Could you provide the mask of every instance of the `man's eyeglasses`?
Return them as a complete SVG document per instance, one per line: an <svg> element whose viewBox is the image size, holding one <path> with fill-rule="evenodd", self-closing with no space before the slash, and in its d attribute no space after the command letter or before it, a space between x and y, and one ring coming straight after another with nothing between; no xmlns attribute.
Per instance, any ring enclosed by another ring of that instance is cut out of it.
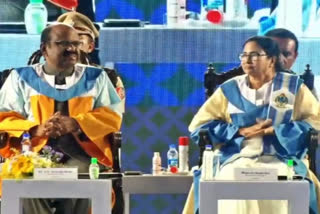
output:
<svg viewBox="0 0 320 214"><path fill-rule="evenodd" d="M80 41L67 41L61 40L63 41L54 41L55 44L64 48L67 48L71 46L77 48L81 47L84 44Z"/></svg>
<svg viewBox="0 0 320 214"><path fill-rule="evenodd" d="M267 56L267 54L261 54L257 52L250 52L249 54L245 53L243 53L239 54L239 59L242 61L246 61L249 57L252 61L256 61L260 58L259 57L263 56Z"/></svg>

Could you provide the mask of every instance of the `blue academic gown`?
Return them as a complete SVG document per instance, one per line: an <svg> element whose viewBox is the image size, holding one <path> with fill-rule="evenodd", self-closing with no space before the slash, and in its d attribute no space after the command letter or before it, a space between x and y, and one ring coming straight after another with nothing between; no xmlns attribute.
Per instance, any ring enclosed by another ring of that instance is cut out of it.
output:
<svg viewBox="0 0 320 214"><path fill-rule="evenodd" d="M236 154L240 152L244 137L238 134L239 127L248 127L256 124L256 118L267 119L272 118L275 135L263 136L263 152L266 153L274 148L276 157L285 163L290 159L294 159L294 164L295 173L305 177L308 170L301 160L306 156L307 148L307 138L311 125L305 121L292 121L293 108L280 112L279 108L286 105L291 100L292 107L295 100L291 98L297 94L302 84L302 80L297 75L286 74L278 72L273 81L272 91L270 103L261 106L257 106L246 99L241 93L236 81L232 79L220 86L222 91L228 102L239 109L244 113L230 113L232 123L228 123L224 121L215 119L200 125L196 130L191 133L191 137L197 144L199 140L199 130L206 129L214 146L222 142L226 143L220 148L221 158L221 167L239 158ZM201 172L200 170L194 172L195 211L199 208L199 183ZM310 180L310 213L317 214L317 203L314 185Z"/></svg>

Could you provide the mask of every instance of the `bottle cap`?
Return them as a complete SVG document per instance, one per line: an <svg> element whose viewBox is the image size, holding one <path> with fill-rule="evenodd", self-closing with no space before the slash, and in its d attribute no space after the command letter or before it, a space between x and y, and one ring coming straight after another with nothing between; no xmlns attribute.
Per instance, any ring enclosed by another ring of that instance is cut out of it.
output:
<svg viewBox="0 0 320 214"><path fill-rule="evenodd" d="M216 9L211 9L213 10L209 10L206 17L208 21L209 21L214 24L221 24L223 20L223 15L221 11Z"/></svg>
<svg viewBox="0 0 320 214"><path fill-rule="evenodd" d="M212 150L212 145L208 144L206 146L205 144L205 149L209 149Z"/></svg>
<svg viewBox="0 0 320 214"><path fill-rule="evenodd" d="M183 136L179 137L179 145L186 146L190 145L189 144L189 138L186 136Z"/></svg>
<svg viewBox="0 0 320 214"><path fill-rule="evenodd" d="M160 153L158 152L154 152L154 156L160 156Z"/></svg>
<svg viewBox="0 0 320 214"><path fill-rule="evenodd" d="M97 158L93 158L95 157L91 158L91 163L93 164L97 164Z"/></svg>
<svg viewBox="0 0 320 214"><path fill-rule="evenodd" d="M174 166L171 166L170 168L170 172L173 173L177 173L178 172L178 168Z"/></svg>
<svg viewBox="0 0 320 214"><path fill-rule="evenodd" d="M270 32L270 30L275 28L276 20L272 17L264 16L259 19L259 30L258 35L265 35L269 30Z"/></svg>
<svg viewBox="0 0 320 214"><path fill-rule="evenodd" d="M28 133L24 133L23 136L23 138L30 138L30 134Z"/></svg>
<svg viewBox="0 0 320 214"><path fill-rule="evenodd" d="M30 0L30 3L43 3L43 0Z"/></svg>
<svg viewBox="0 0 320 214"><path fill-rule="evenodd" d="M293 160L289 159L291 160L288 160L287 165L292 167L294 164L293 165Z"/></svg>
<svg viewBox="0 0 320 214"><path fill-rule="evenodd" d="M170 150L172 148L174 148L175 150L176 146L175 144L170 144L169 146Z"/></svg>

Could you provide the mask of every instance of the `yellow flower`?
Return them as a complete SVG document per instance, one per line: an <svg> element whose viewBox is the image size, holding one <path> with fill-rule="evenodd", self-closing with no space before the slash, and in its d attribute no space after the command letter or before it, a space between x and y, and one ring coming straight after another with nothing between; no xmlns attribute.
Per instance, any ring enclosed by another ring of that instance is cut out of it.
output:
<svg viewBox="0 0 320 214"><path fill-rule="evenodd" d="M57 166L57 164L53 162L49 159L46 157L42 157L37 153L33 152L29 152L25 154L19 154L16 151L16 155L10 158L6 159L6 160L2 167L1 176L3 178L9 178L20 179L32 176L35 167L36 168L48 168Z"/></svg>
<svg viewBox="0 0 320 214"><path fill-rule="evenodd" d="M33 169L34 167L29 156L19 155L14 157L10 164L11 164L10 169L10 175L11 173L14 178L22 178L29 175L27 174L29 174L33 173Z"/></svg>

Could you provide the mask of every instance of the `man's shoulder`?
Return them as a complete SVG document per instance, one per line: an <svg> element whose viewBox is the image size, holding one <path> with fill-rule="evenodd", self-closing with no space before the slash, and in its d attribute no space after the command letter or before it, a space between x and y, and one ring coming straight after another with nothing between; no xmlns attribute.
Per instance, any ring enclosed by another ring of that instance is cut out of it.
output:
<svg viewBox="0 0 320 214"><path fill-rule="evenodd" d="M116 70L117 69L106 68L108 67L103 67L100 65L92 63L93 64L91 64L87 66L93 67L104 70L108 75L112 75L119 76Z"/></svg>
<svg viewBox="0 0 320 214"><path fill-rule="evenodd" d="M26 66L14 68L12 70L20 71L29 70L35 70L35 65L28 65L30 66Z"/></svg>
<svg viewBox="0 0 320 214"><path fill-rule="evenodd" d="M78 63L75 65L76 70L77 69L81 69L86 70L84 69L99 71L100 69L100 71L104 69L101 67L96 66L91 64L90 65Z"/></svg>
<svg viewBox="0 0 320 214"><path fill-rule="evenodd" d="M117 87L118 78L120 78L119 74L118 73L115 69L107 68L108 67L103 67L97 64L93 64L93 63L89 65L84 65L86 66L93 67L105 71L105 72L108 76L115 88L116 87Z"/></svg>
<svg viewBox="0 0 320 214"><path fill-rule="evenodd" d="M16 83L19 81L26 81L24 80L29 78L26 77L28 76L32 76L29 79L34 80L36 78L35 73L36 73L35 70L34 66L24 66L26 67L22 67L6 69L0 72L0 90L4 84L8 78L9 78Z"/></svg>
<svg viewBox="0 0 320 214"><path fill-rule="evenodd" d="M26 76L30 75L31 72L34 73L36 72L36 70L35 66L32 65L32 66L19 67L10 69L11 70L6 70L4 74L2 75L6 75L9 76L10 74L19 76L19 77Z"/></svg>
<svg viewBox="0 0 320 214"><path fill-rule="evenodd" d="M105 73L103 69L95 66L83 64L77 63L75 66L75 72L80 73L84 73L86 78L91 80L99 78L103 78L104 74Z"/></svg>

